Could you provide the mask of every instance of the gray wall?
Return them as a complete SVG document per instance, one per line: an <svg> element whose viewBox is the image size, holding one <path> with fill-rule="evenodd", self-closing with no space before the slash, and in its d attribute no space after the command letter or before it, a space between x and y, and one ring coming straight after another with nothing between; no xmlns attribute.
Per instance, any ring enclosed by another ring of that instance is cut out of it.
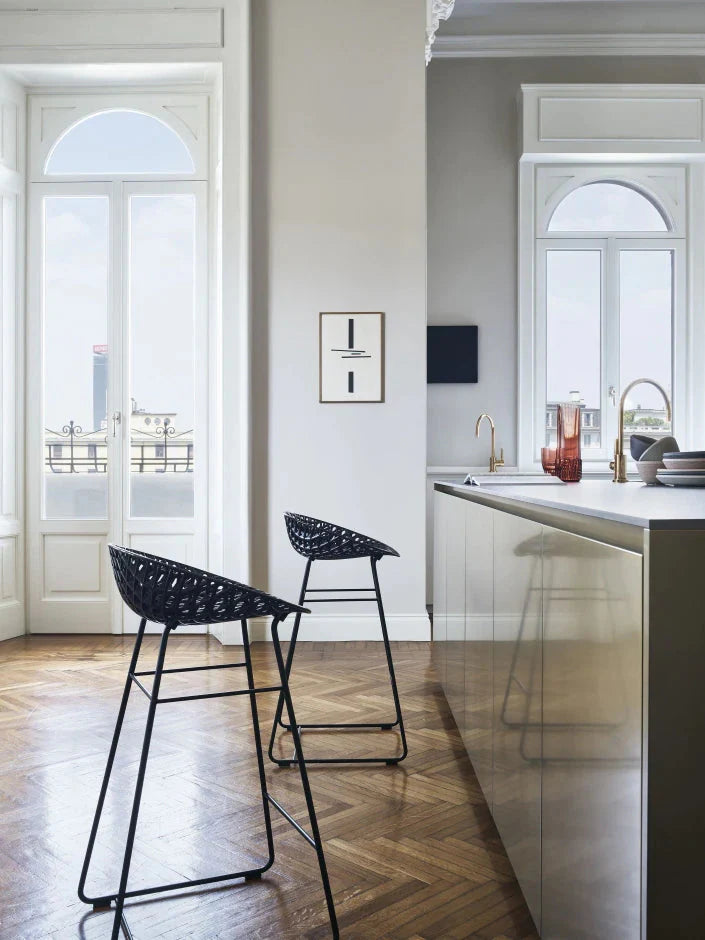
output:
<svg viewBox="0 0 705 940"><path fill-rule="evenodd" d="M339 522L376 536L398 548L403 557L382 562L381 573L385 602L396 636L407 626L429 632L424 610L426 417L425 352L426 240L424 0L305 0L258 0L253 5L253 158L254 582L288 598L297 598L304 561L293 553L284 530L283 512L288 509ZM382 404L318 404L318 319L319 311L384 311L386 315L386 402ZM316 578L346 584L342 565L321 565Z"/></svg>
<svg viewBox="0 0 705 940"><path fill-rule="evenodd" d="M705 83L705 60L700 58L597 58L432 60L427 72L428 146L428 319L431 324L475 323L479 325L479 384L428 386L428 463L432 466L475 466L485 464L489 450L485 429L479 442L473 437L476 415L486 410L497 420L497 446L504 446L508 465L516 461L516 370L517 172L518 154L517 95L521 83L570 83L609 82Z"/></svg>

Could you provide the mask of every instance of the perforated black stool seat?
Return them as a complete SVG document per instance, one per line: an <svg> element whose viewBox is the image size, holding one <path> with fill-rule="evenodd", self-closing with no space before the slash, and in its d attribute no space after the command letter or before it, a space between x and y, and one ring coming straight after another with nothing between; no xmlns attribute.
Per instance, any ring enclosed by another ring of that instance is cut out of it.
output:
<svg viewBox="0 0 705 940"><path fill-rule="evenodd" d="M111 939L117 940L121 926L128 940L132 937L123 910L126 899L172 890L179 890L238 878L257 879L274 864L274 849L270 805L283 815L316 851L333 936L337 938L339 933L327 869L292 700L278 633L280 623L291 613L308 613L307 609L224 577L152 554L111 545L109 549L115 580L125 605L141 617L89 839L78 888L79 898L97 909L115 907ZM252 869L128 891L127 884L154 721L157 705L240 695L248 696L251 710L268 854L266 862ZM150 700L119 885L116 891L96 897L86 896L85 885L132 685L137 686ZM311 828L311 835L271 796L267 789L256 699L257 695L268 692L279 693L278 709L286 705ZM244 659L237 662L212 665L197 665L176 669L164 669L169 635L179 626L207 625L238 620L241 624ZM239 668L244 667L247 677L247 689L160 698L162 674ZM254 616L271 618L272 641L280 679L279 685L257 687L254 681L247 621ZM164 625L155 670L138 671L137 666L147 621ZM153 676L151 690L141 682L144 676Z"/></svg>
<svg viewBox="0 0 705 940"><path fill-rule="evenodd" d="M286 528L292 547L307 559L298 604L372 602L377 604L395 712L394 721L382 723L315 723L299 724L297 731L310 730L350 729L391 730L398 726L401 743L401 753L394 755L376 757L308 758L307 763L374 763L397 764L407 756L408 750L377 570L377 563L385 556L399 557L399 553L388 545L378 540L342 526L297 513L285 512ZM371 567L373 586L364 588L307 588L313 561L341 561L369 557ZM270 738L269 758L281 767L299 763L296 752L291 759L282 759L274 757L274 746L278 727L293 734L293 726L282 721L283 700L280 696ZM286 675L290 675L302 615L306 610L297 609L286 664ZM310 595L335 595L341 593L354 594L354 597L328 596L323 597Z"/></svg>
<svg viewBox="0 0 705 940"><path fill-rule="evenodd" d="M367 557L380 559L386 555L399 557L399 553L389 546L373 538L335 524L287 511L285 515L286 528L292 547L302 556L315 560L337 560Z"/></svg>
<svg viewBox="0 0 705 940"><path fill-rule="evenodd" d="M109 548L114 576L123 601L135 613L153 623L169 624L173 628L180 626L208 625L270 615L283 621L290 613L303 610L298 606L230 579L168 559L140 551L131 550L111 545Z"/></svg>

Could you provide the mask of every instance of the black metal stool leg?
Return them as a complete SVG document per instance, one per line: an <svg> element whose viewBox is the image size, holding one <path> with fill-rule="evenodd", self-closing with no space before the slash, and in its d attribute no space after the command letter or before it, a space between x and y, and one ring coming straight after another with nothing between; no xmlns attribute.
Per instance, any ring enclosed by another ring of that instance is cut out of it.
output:
<svg viewBox="0 0 705 940"><path fill-rule="evenodd" d="M403 750L398 756L382 757L322 758L310 758L308 764L368 764L372 763L393 765L405 760L408 750L401 708L377 570L377 557L370 556L373 584L371 588L331 589L317 589L307 590L312 559L308 559L299 600L299 607L312 602L335 603L346 603L352 600L368 601L377 605L395 710L394 722L352 723L300 723L296 729L299 734L305 730L319 731L326 730L391 730L398 726ZM282 720L283 696L281 692L273 725L268 754L270 760L279 766L290 766L297 762L296 757L283 759L275 758L273 752L277 726L293 734L293 727ZM318 591L327 593L337 591L346 592L373 593L374 597L354 598L331 598L306 600L307 593L318 593ZM297 612L286 663L287 681L290 676L293 657L302 612Z"/></svg>
<svg viewBox="0 0 705 940"><path fill-rule="evenodd" d="M111 900L103 898L88 898L85 893L85 885L96 838L107 792L132 685L132 675L136 670L147 620L142 617L138 630L114 731L96 809L80 877L78 889L78 895L81 901L96 906L109 906Z"/></svg>
<svg viewBox="0 0 705 940"><path fill-rule="evenodd" d="M377 571L377 560L373 556L370 561L381 627L395 708L396 720L394 724L398 724L402 743L402 754L398 757L387 760L388 765L398 763L407 756L408 750L396 680L391 650Z"/></svg>
<svg viewBox="0 0 705 940"><path fill-rule="evenodd" d="M123 920L123 910L130 866L143 787L151 740L152 733L168 640L172 627L167 624L162 635L152 688L134 797L125 849L120 883L115 903L115 912L111 940L117 940Z"/></svg>
<svg viewBox="0 0 705 940"><path fill-rule="evenodd" d="M266 778L256 699L256 694L249 695L250 700L259 776L269 855L267 864L261 871L246 877L246 880L260 879L262 871L267 870L274 862L274 847L271 820ZM242 619L241 624L248 685L249 690L255 689L247 622Z"/></svg>
<svg viewBox="0 0 705 940"><path fill-rule="evenodd" d="M330 882L312 795L293 704L288 683L288 676L283 658L278 634L279 620L275 619L272 623L272 639L282 686L282 692L292 732L299 770L313 837L308 839L316 851L330 922L334 938L339 938L339 931ZM296 822L289 817L296 826ZM297 827L302 832L301 828Z"/></svg>
<svg viewBox="0 0 705 940"><path fill-rule="evenodd" d="M281 719L284 705L283 691L279 696L270 738L268 753L270 760L277 762L273 755L273 748L275 740L277 726L285 730L291 730ZM301 611L297 611L295 618L286 660L286 669L287 681L290 677L301 618ZM299 597L299 606L303 606L311 570L312 559L308 558L306 565Z"/></svg>

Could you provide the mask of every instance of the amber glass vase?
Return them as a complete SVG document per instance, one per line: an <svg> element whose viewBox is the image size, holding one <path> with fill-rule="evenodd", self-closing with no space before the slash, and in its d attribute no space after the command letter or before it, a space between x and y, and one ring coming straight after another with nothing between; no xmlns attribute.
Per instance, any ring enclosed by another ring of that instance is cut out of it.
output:
<svg viewBox="0 0 705 940"><path fill-rule="evenodd" d="M557 413L557 438L556 461L556 474L563 482L576 482L580 481L582 474L581 443L581 409L578 403L559 403Z"/></svg>

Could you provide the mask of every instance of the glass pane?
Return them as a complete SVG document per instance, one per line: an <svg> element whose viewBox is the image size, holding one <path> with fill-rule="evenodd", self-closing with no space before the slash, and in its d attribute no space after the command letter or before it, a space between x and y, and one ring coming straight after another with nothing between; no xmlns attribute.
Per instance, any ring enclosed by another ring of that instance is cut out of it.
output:
<svg viewBox="0 0 705 940"><path fill-rule="evenodd" d="M194 274L195 201L193 195L169 194L130 197L130 372L132 412L130 418L130 512L133 517L193 517L194 477L193 429L194 425Z"/></svg>
<svg viewBox="0 0 705 940"><path fill-rule="evenodd" d="M659 209L644 195L629 186L612 182L601 182L584 185L568 194L556 208L549 222L548 231L557 232L594 232L625 232L668 231L668 226Z"/></svg>
<svg viewBox="0 0 705 940"><path fill-rule="evenodd" d="M662 385L671 399L672 365L673 256L671 250L622 250L620 254L620 383L622 388L635 379L643 376L654 379ZM668 420L663 397L653 386L642 384L633 389L625 404L625 453L629 453L629 439L631 432L659 438L671 433L671 425Z"/></svg>
<svg viewBox="0 0 705 940"><path fill-rule="evenodd" d="M47 518L107 518L107 454L106 423L108 358L107 347L109 221L108 198L101 196L51 196L44 199L44 510Z"/></svg>
<svg viewBox="0 0 705 940"><path fill-rule="evenodd" d="M601 448L601 253L596 250L550 250L546 252L547 325L546 372L547 377L546 434L546 446L555 446L557 405L561 401L579 400L583 403L582 422L582 445L584 453Z"/></svg>
<svg viewBox="0 0 705 940"><path fill-rule="evenodd" d="M45 172L50 175L69 174L102 174L175 173L192 174L194 170L193 160L186 145L172 129L152 116L130 110L111 110L88 117L68 130L55 146L48 158Z"/></svg>

